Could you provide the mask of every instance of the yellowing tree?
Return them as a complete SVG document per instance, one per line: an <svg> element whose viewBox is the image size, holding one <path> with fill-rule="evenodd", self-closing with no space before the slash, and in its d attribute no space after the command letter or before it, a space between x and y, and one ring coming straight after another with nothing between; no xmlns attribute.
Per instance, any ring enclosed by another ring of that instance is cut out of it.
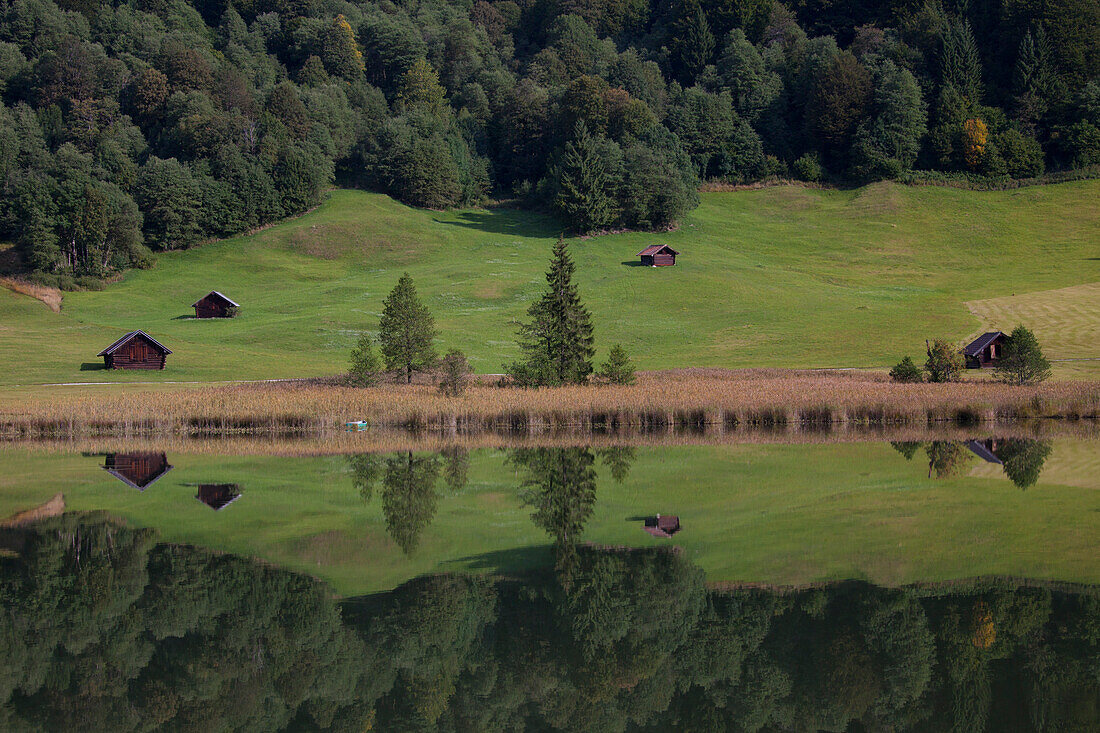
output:
<svg viewBox="0 0 1100 733"><path fill-rule="evenodd" d="M365 68L362 54L355 37L354 31L344 15L340 14L333 19L332 23L324 34L322 56L324 65L329 74L350 79L356 78Z"/></svg>
<svg viewBox="0 0 1100 733"><path fill-rule="evenodd" d="M983 160L988 139L988 127L982 119L971 118L964 122L962 139L964 160L970 169L975 170L980 166Z"/></svg>
<svg viewBox="0 0 1100 733"><path fill-rule="evenodd" d="M438 114L443 108L445 91L439 82L438 74L427 59L420 58L408 69L403 73L399 81L397 97L406 107L422 107L428 109L434 114Z"/></svg>

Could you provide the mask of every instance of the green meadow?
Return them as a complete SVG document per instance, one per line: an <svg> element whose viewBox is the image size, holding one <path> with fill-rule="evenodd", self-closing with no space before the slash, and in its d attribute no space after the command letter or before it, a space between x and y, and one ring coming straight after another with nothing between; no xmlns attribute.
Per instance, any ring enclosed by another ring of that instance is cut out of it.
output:
<svg viewBox="0 0 1100 733"><path fill-rule="evenodd" d="M955 478L930 479L926 455L920 450L909 460L886 443L638 448L631 470L620 484L599 461L596 500L581 539L599 544L641 547L664 543L680 546L712 582L804 583L857 577L888 585L998 575L1090 583L1100 582L1095 550L1100 542L1100 481L1095 471L1096 441L1057 438L1036 484L1022 491L996 467L970 455ZM342 596L389 589L417 575L441 571L516 572L552 562L549 536L533 523L521 486L524 474L498 449L470 453L468 484L451 492L439 481L437 503L413 553L406 555L389 535L379 487L367 498L354 486L349 461L341 456L299 458L168 453L173 469L141 493L105 472L103 456L54 452L11 445L0 449L0 519L44 503L61 491L68 511L105 510L136 525L156 528L163 539L254 557L323 578ZM218 512L195 499L197 483L239 483L242 497ZM671 539L655 539L642 530L641 517L658 513L679 515L683 529Z"/></svg>
<svg viewBox="0 0 1100 733"><path fill-rule="evenodd" d="M1055 355L1087 360L1057 364L1059 376L1100 376L1100 343L1066 343L1100 311L1100 289L1082 289L1069 312L1041 294L1100 281L1100 180L997 192L977 192L884 183L847 191L784 187L703 195L701 206L674 232L613 234L573 242L581 293L593 313L601 358L611 344L621 341L642 369L694 366L889 367L907 353L919 357L926 338L962 340L987 328L1011 329L1024 316ZM26 296L0 290L0 384L8 386L63 382L204 381L301 377L340 373L359 333L376 329L382 301L402 270L410 271L437 320L442 348L462 348L480 373L499 373L516 354L515 327L542 284L542 274L559 226L550 218L509 208L438 212L407 208L382 195L339 189L317 211L260 232L158 257L153 269L131 272L101 292L66 293L61 314ZM105 373L96 354L125 331L143 328L174 351L164 373ZM242 303L242 313L234 320L193 320L191 303L214 288ZM654 242L667 242L682 253L675 268L636 267L635 252ZM1017 312L1010 299L1030 294Z"/></svg>

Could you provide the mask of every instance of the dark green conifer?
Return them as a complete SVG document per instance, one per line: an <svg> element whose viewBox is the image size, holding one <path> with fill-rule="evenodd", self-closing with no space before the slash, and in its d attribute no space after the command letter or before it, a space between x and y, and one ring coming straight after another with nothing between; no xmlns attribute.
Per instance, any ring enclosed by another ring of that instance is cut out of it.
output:
<svg viewBox="0 0 1100 733"><path fill-rule="evenodd" d="M414 374L428 371L436 365L437 357L433 344L436 333L433 316L419 299L412 278L404 272L384 302L379 333L380 348L387 370L397 372L404 376L406 383L411 383Z"/></svg>
<svg viewBox="0 0 1100 733"><path fill-rule="evenodd" d="M511 373L517 383L523 386L548 386L585 383L593 370L594 340L590 314L581 301L576 287L572 279L575 268L563 237L558 239L546 277L548 288L541 298L530 306L528 313L531 320L520 328L520 346L525 356L524 360L512 365Z"/></svg>

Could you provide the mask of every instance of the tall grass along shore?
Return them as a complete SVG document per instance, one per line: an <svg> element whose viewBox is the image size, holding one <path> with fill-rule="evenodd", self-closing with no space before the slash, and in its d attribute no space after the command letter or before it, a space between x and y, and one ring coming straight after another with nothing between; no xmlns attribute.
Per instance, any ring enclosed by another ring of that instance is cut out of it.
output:
<svg viewBox="0 0 1100 733"><path fill-rule="evenodd" d="M362 420L375 429L435 430L450 433L504 432L533 435L557 431L648 432L764 426L983 424L1033 418L1100 419L1100 382L1056 382L1033 386L1009 386L985 381L944 384L894 384L881 375L864 373L751 370L740 371L688 369L641 373L633 386L582 386L529 390L478 384L459 397L444 397L431 385L385 386L365 389L309 382L207 387L173 391L84 392L74 395L30 398L8 408L0 417L0 434L10 438L39 438L99 435L115 436L317 432L341 429L345 421Z"/></svg>

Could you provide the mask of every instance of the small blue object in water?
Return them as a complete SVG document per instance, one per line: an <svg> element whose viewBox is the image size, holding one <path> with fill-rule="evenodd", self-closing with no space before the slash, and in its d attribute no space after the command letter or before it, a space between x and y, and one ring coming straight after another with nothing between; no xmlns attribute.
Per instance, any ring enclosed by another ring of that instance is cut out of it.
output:
<svg viewBox="0 0 1100 733"><path fill-rule="evenodd" d="M367 422L359 420L361 421L352 421L346 423L346 430L349 432L358 431L362 431L367 430L369 426Z"/></svg>

